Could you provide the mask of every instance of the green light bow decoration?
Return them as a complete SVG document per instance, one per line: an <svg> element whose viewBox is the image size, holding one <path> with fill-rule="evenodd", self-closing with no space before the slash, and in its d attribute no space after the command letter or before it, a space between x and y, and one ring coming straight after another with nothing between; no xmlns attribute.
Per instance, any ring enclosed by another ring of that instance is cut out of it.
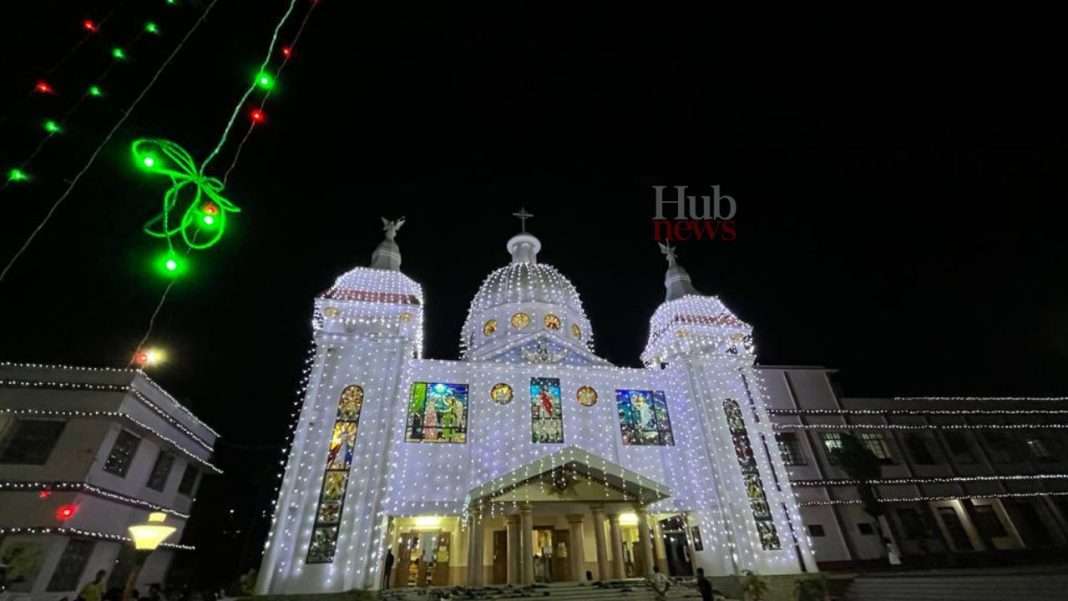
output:
<svg viewBox="0 0 1068 601"><path fill-rule="evenodd" d="M135 161L140 168L148 172L169 177L172 185L164 194L162 212L145 224L144 230L148 235L166 240L170 255L174 254L175 240L178 236L189 250L203 250L215 245L225 233L228 213L237 213L241 210L222 195L224 184L217 178L204 175L202 167L197 167L190 154L178 145L168 140L152 138L143 138L133 141L132 150Z"/></svg>

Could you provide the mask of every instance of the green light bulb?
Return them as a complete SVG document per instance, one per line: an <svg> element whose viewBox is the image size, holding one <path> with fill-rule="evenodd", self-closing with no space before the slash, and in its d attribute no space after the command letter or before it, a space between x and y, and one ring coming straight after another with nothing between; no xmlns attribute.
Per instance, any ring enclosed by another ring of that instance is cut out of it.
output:
<svg viewBox="0 0 1068 601"><path fill-rule="evenodd" d="M152 21L148 21L145 25L145 31L152 34L159 34L159 29L156 23Z"/></svg>
<svg viewBox="0 0 1068 601"><path fill-rule="evenodd" d="M214 225L215 221L214 217L211 215L204 215L202 219L202 220L204 224L209 226Z"/></svg>
<svg viewBox="0 0 1068 601"><path fill-rule="evenodd" d="M164 265L167 271L172 272L176 271L178 267L178 264L176 260L172 258L166 260L165 265Z"/></svg>
<svg viewBox="0 0 1068 601"><path fill-rule="evenodd" d="M57 134L62 133L62 128L59 123L52 119L44 120L43 127L46 132L50 134Z"/></svg>
<svg viewBox="0 0 1068 601"><path fill-rule="evenodd" d="M114 47L111 52L112 57L116 60L124 61L128 58L124 50L120 47Z"/></svg>
<svg viewBox="0 0 1068 601"><path fill-rule="evenodd" d="M100 87L96 85L90 85L87 92L89 96L96 97L102 97L103 93Z"/></svg>
<svg viewBox="0 0 1068 601"><path fill-rule="evenodd" d="M275 80L272 75L264 71L260 71L256 76L255 80L258 87L265 90L272 90L275 84Z"/></svg>
<svg viewBox="0 0 1068 601"><path fill-rule="evenodd" d="M155 161L154 157L150 156L145 156L142 160L142 164L147 168L151 168L155 166Z"/></svg>
<svg viewBox="0 0 1068 601"><path fill-rule="evenodd" d="M18 168L13 168L8 171L8 176L7 178L9 182L24 182L29 180L29 175L24 171Z"/></svg>

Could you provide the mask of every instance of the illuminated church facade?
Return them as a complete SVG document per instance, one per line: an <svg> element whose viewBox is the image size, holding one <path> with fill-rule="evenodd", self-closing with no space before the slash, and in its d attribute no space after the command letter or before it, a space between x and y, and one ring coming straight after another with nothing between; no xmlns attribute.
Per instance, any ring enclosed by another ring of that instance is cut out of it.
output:
<svg viewBox="0 0 1068 601"><path fill-rule="evenodd" d="M668 263L665 300L652 315L642 368L617 368L594 353L593 330L574 285L554 267L538 261L541 242L525 230L506 242L511 261L490 274L475 295L462 331L460 361L423 359L424 298L421 286L400 271L399 222L386 222L386 238L373 253L371 266L352 269L315 300L313 353L256 588L258 593L303 593L383 588L387 553L392 556L389 586L522 584L645 576L657 565L670 575L689 576L699 566L710 576L742 573L785 574L817 570L810 542L769 422L762 376L755 367L750 326L737 319L716 297L698 294L671 248L662 248Z"/></svg>

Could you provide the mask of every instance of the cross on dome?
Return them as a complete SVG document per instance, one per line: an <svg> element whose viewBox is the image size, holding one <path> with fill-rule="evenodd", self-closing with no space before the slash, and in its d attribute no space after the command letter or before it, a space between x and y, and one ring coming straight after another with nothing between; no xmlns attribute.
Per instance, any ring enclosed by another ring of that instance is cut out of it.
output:
<svg viewBox="0 0 1068 601"><path fill-rule="evenodd" d="M527 219L535 217L534 215L528 212L525 207L521 207L519 211L512 214L514 216L520 219L521 223L521 229L522 233L526 233L526 229L525 225Z"/></svg>

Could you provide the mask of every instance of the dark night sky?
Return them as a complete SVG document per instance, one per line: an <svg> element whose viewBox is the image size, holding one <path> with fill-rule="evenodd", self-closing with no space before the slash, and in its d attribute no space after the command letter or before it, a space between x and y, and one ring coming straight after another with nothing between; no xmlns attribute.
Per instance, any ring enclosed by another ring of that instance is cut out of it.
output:
<svg viewBox="0 0 1068 601"><path fill-rule="evenodd" d="M662 299L664 263L651 239L652 184L719 185L739 201L737 242L686 242L679 253L700 291L716 294L756 329L759 358L764 364L818 364L840 368L847 394L1064 394L1068 295L1064 282L1065 107L1057 38L1003 24L995 37L974 24L884 25L887 30L773 32L765 23L747 32L705 15L642 15L640 27L602 13L458 13L330 0L321 2L267 109L268 123L254 134L227 189L243 210L223 244L197 257L193 275L173 288L151 341L168 348L174 360L151 374L234 444L219 459L230 471L281 446L309 339L312 298L353 265L364 265L381 237L379 215L408 217L399 237L405 272L425 286L428 357L454 358L466 307L484 276L508 259L503 245L518 225L509 215L523 204L537 216L529 227L544 243L540 259L556 266L577 285L594 327L598 352L620 365L637 365L651 314ZM285 4L222 1L0 288L0 359L102 365L125 364L164 286L145 266L158 244L140 233L140 225L158 210L164 185L130 168L127 145L137 136L171 137L200 159L215 143ZM127 40L146 14L155 14L167 36L129 46L133 60L107 76L108 100L79 110L33 163L34 184L0 192L0 258L6 261L187 27L198 8L187 5L162 18L156 3L120 3L104 34ZM39 119L63 112L71 98L24 99L24 91L78 39L80 18L103 15L115 2L68 3L36 2L6 37L0 156L5 166L28 153L40 136ZM101 70L104 39L86 44L49 79L63 93Z"/></svg>

